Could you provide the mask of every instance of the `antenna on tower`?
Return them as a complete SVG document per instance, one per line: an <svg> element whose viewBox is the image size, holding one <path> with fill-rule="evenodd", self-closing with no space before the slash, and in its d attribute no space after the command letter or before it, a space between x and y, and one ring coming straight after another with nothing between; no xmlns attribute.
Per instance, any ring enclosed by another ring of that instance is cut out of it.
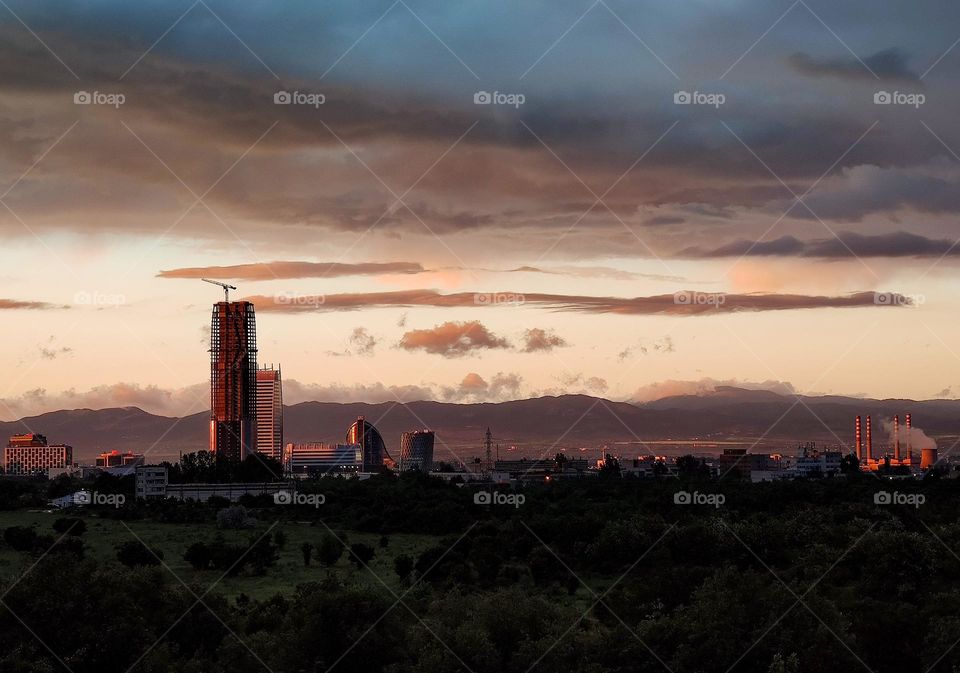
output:
<svg viewBox="0 0 960 673"><path fill-rule="evenodd" d="M205 278L201 278L202 281L212 284L217 285L223 288L225 295L225 302L229 303L229 290L232 289L234 290L238 289L234 286L221 282Z"/></svg>

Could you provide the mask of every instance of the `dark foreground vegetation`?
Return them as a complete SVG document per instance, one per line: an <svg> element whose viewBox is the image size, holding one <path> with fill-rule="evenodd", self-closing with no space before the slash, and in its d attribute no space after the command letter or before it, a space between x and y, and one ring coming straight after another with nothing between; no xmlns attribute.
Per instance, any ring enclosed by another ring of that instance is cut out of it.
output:
<svg viewBox="0 0 960 673"><path fill-rule="evenodd" d="M326 479L303 486L327 498L321 507L277 506L268 498L247 500L243 510L228 510L227 503L140 503L51 514L49 529L8 527L2 547L24 562L5 573L0 614L0 671L239 673L253 672L434 673L669 671L674 673L890 671L956 672L960 661L960 482L946 478L922 483L883 481L867 476L773 484L714 483L696 478L650 481L610 478L527 487L521 505L474 505L475 487L451 485L419 475L381 476L365 482ZM199 521L226 530L256 520L241 544L214 537L188 545L173 558L132 540L107 559L91 553L97 522L119 520L132 528L139 522L185 529ZM296 561L317 569L314 582L278 587L274 597L225 596L217 582L228 574L269 578L292 523L310 526L314 541L295 545ZM24 513L65 484L2 482L0 503ZM393 554L391 536L416 533L431 541L415 554ZM874 504L878 491L925 497L919 506ZM676 504L677 491L725 497L720 506ZM170 566L175 562L208 575L206 583L182 582ZM392 555L389 575L373 572L370 562ZM354 531L380 543L358 543L335 531ZM130 485L119 481L100 485L123 490Z"/></svg>

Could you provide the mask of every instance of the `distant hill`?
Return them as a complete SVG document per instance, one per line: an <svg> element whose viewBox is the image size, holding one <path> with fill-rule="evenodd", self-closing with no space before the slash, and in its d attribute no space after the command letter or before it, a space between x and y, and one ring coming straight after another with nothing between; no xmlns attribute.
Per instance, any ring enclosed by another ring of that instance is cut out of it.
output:
<svg viewBox="0 0 960 673"><path fill-rule="evenodd" d="M285 407L285 437L287 441L342 441L349 425L362 414L379 428L392 454L398 451L401 432L426 426L438 432L438 454L442 452L441 442L463 457L476 456L488 425L501 447L516 445L534 452L629 443L641 440L655 444L675 440L696 440L700 446L729 439L753 443L762 437L762 446L807 441L852 443L854 415L874 415L874 444L879 447L886 439L881 420L912 412L914 425L934 437L960 436L960 400L874 400L838 396L808 397L726 387L709 394L667 397L652 402L633 404L580 395L537 398L497 403L458 404L427 401L379 404L307 402ZM88 460L99 449L148 451L157 459L207 447L208 415L204 412L180 418L157 416L134 407L94 410L62 410L0 424L0 437L32 430L46 435L50 441L72 443L77 459Z"/></svg>

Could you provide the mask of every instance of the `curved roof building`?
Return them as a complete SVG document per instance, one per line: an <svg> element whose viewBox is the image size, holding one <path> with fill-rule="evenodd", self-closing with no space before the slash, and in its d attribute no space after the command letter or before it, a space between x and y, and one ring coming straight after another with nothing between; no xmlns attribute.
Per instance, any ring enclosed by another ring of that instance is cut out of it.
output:
<svg viewBox="0 0 960 673"><path fill-rule="evenodd" d="M366 472L378 471L383 465L385 455L389 455L381 435L374 425L366 421L364 416L359 416L357 420L351 425L346 434L346 443L360 445L362 454L362 469Z"/></svg>

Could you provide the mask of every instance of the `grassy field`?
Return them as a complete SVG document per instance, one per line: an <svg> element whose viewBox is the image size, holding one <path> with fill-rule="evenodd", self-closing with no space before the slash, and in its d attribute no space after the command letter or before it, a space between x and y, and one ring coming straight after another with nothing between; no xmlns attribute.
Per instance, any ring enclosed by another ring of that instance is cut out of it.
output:
<svg viewBox="0 0 960 673"><path fill-rule="evenodd" d="M206 588L216 583L214 590L232 598L242 593L256 599L264 599L278 592L290 592L299 583L322 580L329 572L360 584L382 588L381 581L400 594L402 586L393 569L394 558L405 553L415 558L438 540L432 537L415 535L390 535L388 548L381 548L379 535L340 530L333 531L350 544L362 542L376 549L376 555L369 565L371 572L365 569L357 570L345 553L330 571L320 565L314 553L310 568L304 566L300 547L304 541L316 546L327 530L322 524L313 525L309 522L281 521L272 528L270 535L281 529L288 539L276 563L262 578L246 573L217 581L223 573L219 570L195 571L183 558L185 550L194 542L210 540L219 533L236 544L244 544L266 532L274 523L259 520L255 528L241 531L219 530L214 523L159 523L152 521L136 521L124 522L88 515L83 517L88 528L82 536L88 557L102 563L122 567L116 558L116 548L126 541L139 538L150 547L163 552L163 560L170 570L186 583ZM32 526L41 534L55 535L52 525L64 512L22 511L0 513L0 530L13 526ZM0 575L6 581L16 578L33 563L33 558L0 544Z"/></svg>

